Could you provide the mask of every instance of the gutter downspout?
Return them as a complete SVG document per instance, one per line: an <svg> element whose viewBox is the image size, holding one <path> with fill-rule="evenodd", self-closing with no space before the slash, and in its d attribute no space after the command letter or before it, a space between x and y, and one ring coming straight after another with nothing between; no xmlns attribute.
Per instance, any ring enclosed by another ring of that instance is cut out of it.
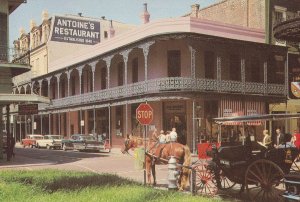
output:
<svg viewBox="0 0 300 202"><path fill-rule="evenodd" d="M271 35L272 33L271 28L272 30L272 22L269 21L272 20L272 16L271 7L272 3L270 2L273 0L265 0L265 40L266 44L271 44L272 39Z"/></svg>

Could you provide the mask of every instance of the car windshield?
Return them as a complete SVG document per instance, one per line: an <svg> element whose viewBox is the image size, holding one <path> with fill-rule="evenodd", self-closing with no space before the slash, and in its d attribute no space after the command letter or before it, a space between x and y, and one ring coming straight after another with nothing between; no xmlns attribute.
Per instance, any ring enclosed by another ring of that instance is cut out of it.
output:
<svg viewBox="0 0 300 202"><path fill-rule="evenodd" d="M92 136L81 136L81 139L84 140L91 141L95 141L95 138Z"/></svg>
<svg viewBox="0 0 300 202"><path fill-rule="evenodd" d="M58 135L52 135L47 137L49 137L49 139L62 139L62 136Z"/></svg>

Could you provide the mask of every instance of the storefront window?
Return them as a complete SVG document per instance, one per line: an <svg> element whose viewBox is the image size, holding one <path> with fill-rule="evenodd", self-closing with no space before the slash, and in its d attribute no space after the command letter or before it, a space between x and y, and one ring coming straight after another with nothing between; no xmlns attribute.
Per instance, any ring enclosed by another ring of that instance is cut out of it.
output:
<svg viewBox="0 0 300 202"><path fill-rule="evenodd" d="M163 104L164 116L163 120L164 120L163 124L163 128L162 130L166 131L170 131L173 129L171 128L176 128L177 136L178 137L177 141L182 144L186 144L186 137L187 139L186 132L186 103L184 102L166 102L164 103Z"/></svg>

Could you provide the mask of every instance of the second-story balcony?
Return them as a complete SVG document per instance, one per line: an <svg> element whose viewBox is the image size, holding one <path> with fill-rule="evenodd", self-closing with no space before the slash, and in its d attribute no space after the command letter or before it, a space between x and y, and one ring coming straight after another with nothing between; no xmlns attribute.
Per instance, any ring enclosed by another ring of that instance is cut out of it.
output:
<svg viewBox="0 0 300 202"><path fill-rule="evenodd" d="M300 41L300 16L298 15L293 16L295 17L291 17L284 21L278 23L273 27L274 37L277 39L289 41L299 43Z"/></svg>
<svg viewBox="0 0 300 202"><path fill-rule="evenodd" d="M15 76L21 74L30 70L30 61L29 52L13 48L10 48L6 46L0 46L0 68L8 68L12 69L12 76Z"/></svg>
<svg viewBox="0 0 300 202"><path fill-rule="evenodd" d="M162 96L166 96L168 92L178 93L199 92L229 93L242 94L267 95L280 97L284 98L285 94L285 86L281 84L270 84L251 82L247 82L224 80L219 80L199 78L194 78L174 77L172 78L162 78L149 80L126 85L93 92L56 99L52 100L52 104L48 105L41 104L38 109L53 109L75 107L86 105L90 105L105 102L115 101L119 99L140 96L150 96L155 95Z"/></svg>

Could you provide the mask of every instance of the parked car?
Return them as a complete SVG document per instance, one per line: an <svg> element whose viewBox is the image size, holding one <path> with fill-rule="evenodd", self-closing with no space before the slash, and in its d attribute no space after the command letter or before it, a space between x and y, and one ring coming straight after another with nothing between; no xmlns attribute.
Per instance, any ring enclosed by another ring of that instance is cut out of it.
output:
<svg viewBox="0 0 300 202"><path fill-rule="evenodd" d="M285 201L300 201L300 173L298 172L293 172L288 174L284 176L285 187L286 191L284 192L283 196L285 199Z"/></svg>
<svg viewBox="0 0 300 202"><path fill-rule="evenodd" d="M62 149L65 151L69 149L77 150L82 151L105 151L107 146L106 146L105 142L100 142L96 140L96 138L90 135L76 134L72 135L69 140L62 140Z"/></svg>
<svg viewBox="0 0 300 202"><path fill-rule="evenodd" d="M43 135L33 134L28 134L30 135L26 135L25 139L23 139L22 138L21 143L25 149L26 146L33 148L36 147L36 140L43 139Z"/></svg>
<svg viewBox="0 0 300 202"><path fill-rule="evenodd" d="M43 139L37 139L36 142L36 146L37 148L41 148L43 147L49 149L60 149L61 147L62 136L58 135L44 135Z"/></svg>

